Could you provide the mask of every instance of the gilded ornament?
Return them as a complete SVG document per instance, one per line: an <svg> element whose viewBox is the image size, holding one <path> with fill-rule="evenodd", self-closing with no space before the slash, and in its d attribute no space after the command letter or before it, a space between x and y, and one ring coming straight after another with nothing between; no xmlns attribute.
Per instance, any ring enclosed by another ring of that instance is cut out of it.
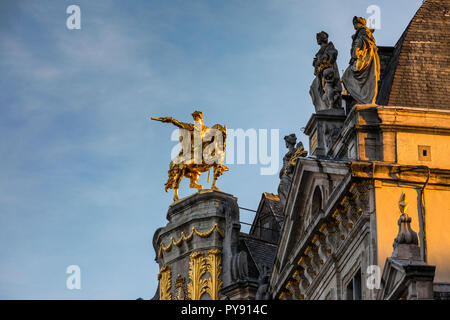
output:
<svg viewBox="0 0 450 320"><path fill-rule="evenodd" d="M220 229L217 223L215 223L208 231L202 232L198 230L194 225L192 228L192 230L190 234L186 236L185 232L181 232L180 239L176 240L172 237L171 236L170 241L167 246L165 245L161 242L160 247L158 254L158 258L162 258L162 251L167 252L171 250L173 244L174 245L178 247L181 246L182 242L185 241L191 241L195 233L197 236L205 238L210 236L213 232L215 229L219 235L223 238L225 236L223 231L221 230Z"/></svg>
<svg viewBox="0 0 450 320"><path fill-rule="evenodd" d="M164 266L160 269L160 273L158 274L158 278L160 286L160 300L170 300L172 299L171 288L171 271L169 267L170 266Z"/></svg>
<svg viewBox="0 0 450 320"><path fill-rule="evenodd" d="M185 283L185 280L179 273L175 281L175 283L176 300L186 300L187 298L187 291Z"/></svg>
<svg viewBox="0 0 450 320"><path fill-rule="evenodd" d="M206 258L207 262L207 270L211 276L208 280L208 286L207 291L210 296L212 300L219 300L219 291L223 284L222 279L221 281L220 276L222 269L222 252L218 249L213 249L208 252L208 257Z"/></svg>
<svg viewBox="0 0 450 320"><path fill-rule="evenodd" d="M166 123L171 123L180 129L180 140L182 148L178 156L171 161L168 173L168 180L165 184L165 189L166 193L170 189L174 190L174 201L179 200L178 190L181 180L185 177L190 179L190 188L194 188L199 191L203 189L203 186L197 183L201 173L208 172L208 182L211 168L213 169L213 178L211 190L219 190L216 185L217 180L225 171L229 171L229 168L223 164L225 157L225 144L227 135L226 126L216 124L210 128L204 125L203 120L203 112L196 111L191 114L195 123L183 123L171 117L155 118L150 119Z"/></svg>
<svg viewBox="0 0 450 320"><path fill-rule="evenodd" d="M208 279L202 279L203 275L207 272L207 265L206 260L204 256L201 252L196 251L196 252L191 253L190 257L189 268L189 277L190 281L187 286L188 290L188 296L190 300L199 300L203 294L207 292L208 284Z"/></svg>

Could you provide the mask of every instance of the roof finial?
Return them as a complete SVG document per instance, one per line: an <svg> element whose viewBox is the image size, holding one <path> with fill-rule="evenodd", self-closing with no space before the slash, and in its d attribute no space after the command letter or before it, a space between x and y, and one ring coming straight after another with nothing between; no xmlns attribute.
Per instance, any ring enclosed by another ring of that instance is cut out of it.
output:
<svg viewBox="0 0 450 320"><path fill-rule="evenodd" d="M411 217L406 214L406 210L408 206L408 204L405 193L402 192L398 203L401 213L401 214L398 220L399 229L398 234L394 242L394 249L400 244L413 244L418 245L418 240L417 233L412 230L410 225L411 221Z"/></svg>
<svg viewBox="0 0 450 320"><path fill-rule="evenodd" d="M406 196L404 192L402 192L398 203L400 210L400 211L402 214L406 214L405 212L408 206L407 199L406 201Z"/></svg>

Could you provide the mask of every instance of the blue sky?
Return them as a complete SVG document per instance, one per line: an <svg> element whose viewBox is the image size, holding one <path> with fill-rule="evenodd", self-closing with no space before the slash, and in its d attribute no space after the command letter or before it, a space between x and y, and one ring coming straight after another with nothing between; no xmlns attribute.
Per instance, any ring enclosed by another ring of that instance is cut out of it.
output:
<svg viewBox="0 0 450 320"><path fill-rule="evenodd" d="M156 290L158 270L151 242L155 229L166 224L165 216L172 197L163 190L174 142L170 141L172 126L150 121L148 117L170 115L182 121L191 121L191 112L196 109L203 111L206 124L222 123L231 128L280 129L280 138L294 131L307 147L307 138L300 133L314 109L308 92L313 76L311 63L316 50L315 33L326 30L339 52L338 64L340 71L347 67L353 30L351 20L354 15L367 17L366 8L373 4L381 7L381 28L374 33L378 45L394 45L422 2L418 0L374 1L236 0L62 1L25 1L5 0L0 3L0 273L0 299L122 299L151 298ZM218 181L221 189L238 197L240 206L256 209L262 192L277 192L278 175L261 176L259 165L236 165ZM67 290L65 268L74 264L81 267L81 290ZM81 30L68 30L66 9L71 3L81 7ZM241 210L241 221L251 222L252 214ZM180 192L181 196L193 193L184 183ZM279 158L286 152L282 143Z"/></svg>

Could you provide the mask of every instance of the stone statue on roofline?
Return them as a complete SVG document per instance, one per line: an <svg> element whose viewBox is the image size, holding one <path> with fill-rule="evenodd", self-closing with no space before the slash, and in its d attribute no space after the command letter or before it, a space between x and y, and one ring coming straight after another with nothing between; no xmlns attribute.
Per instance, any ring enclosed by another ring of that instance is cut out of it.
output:
<svg viewBox="0 0 450 320"><path fill-rule="evenodd" d="M256 293L255 300L271 300L270 292L268 291L269 287L270 275L271 271L265 264L261 263L260 266L260 274L258 280L258 288Z"/></svg>
<svg viewBox="0 0 450 320"><path fill-rule="evenodd" d="M313 61L314 72L315 78L312 83L310 89L310 93L316 112L319 112L332 109L342 109L342 101L341 94L342 88L338 69L336 61L338 53L332 42L328 42L328 34L323 31L316 34L317 43L320 47L319 51L317 52Z"/></svg>
<svg viewBox="0 0 450 320"><path fill-rule="evenodd" d="M296 144L297 138L295 134L291 134L284 137L285 142L288 149L288 151L283 158L283 166L280 171L279 175L280 179L280 183L278 187L278 195L280 199L280 203L283 207L285 206L289 190L291 185L297 158L306 156L307 152L304 148L302 142Z"/></svg>
<svg viewBox="0 0 450 320"><path fill-rule="evenodd" d="M343 75L343 83L345 88L352 98L356 100L356 103L363 104L374 104L378 93L378 82L380 78L380 61L377 48L373 34L374 30L366 27L366 21L363 17L353 17L353 25L356 31L352 37L351 58L348 67Z"/></svg>

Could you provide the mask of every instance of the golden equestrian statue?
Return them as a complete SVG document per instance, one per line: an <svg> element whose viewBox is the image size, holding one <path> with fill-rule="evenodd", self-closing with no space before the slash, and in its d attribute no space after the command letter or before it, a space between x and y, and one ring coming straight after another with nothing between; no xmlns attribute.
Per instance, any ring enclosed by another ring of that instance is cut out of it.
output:
<svg viewBox="0 0 450 320"><path fill-rule="evenodd" d="M204 125L202 112L196 111L191 114L194 120L194 124L180 122L171 117L155 118L150 119L173 124L179 128L180 136L180 141L182 149L178 155L170 163L168 174L168 180L165 184L165 189L166 193L170 189L174 190L174 201L179 200L178 191L180 183L183 177L190 178L190 188L195 188L199 191L203 189L203 186L197 183L201 173L208 171L208 181L209 183L210 169L213 168L213 178L211 190L219 190L216 185L217 178L230 169L223 164L225 156L226 126L216 124L210 128Z"/></svg>

